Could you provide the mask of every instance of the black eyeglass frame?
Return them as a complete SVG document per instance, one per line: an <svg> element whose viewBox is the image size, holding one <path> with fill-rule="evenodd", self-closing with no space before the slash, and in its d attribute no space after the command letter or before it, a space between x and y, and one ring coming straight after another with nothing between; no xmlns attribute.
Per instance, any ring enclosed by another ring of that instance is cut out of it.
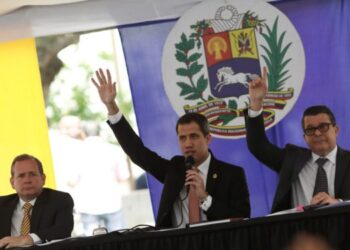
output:
<svg viewBox="0 0 350 250"><path fill-rule="evenodd" d="M313 127L305 128L304 130L304 134L308 136L313 136L315 133L317 129L321 134L327 133L331 125L333 126L337 125L334 123L328 122L330 123L320 123L317 127Z"/></svg>

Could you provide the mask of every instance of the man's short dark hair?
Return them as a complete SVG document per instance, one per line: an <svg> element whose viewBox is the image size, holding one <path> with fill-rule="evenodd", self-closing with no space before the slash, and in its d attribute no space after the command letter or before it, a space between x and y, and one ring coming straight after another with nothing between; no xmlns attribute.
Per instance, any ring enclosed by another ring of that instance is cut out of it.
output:
<svg viewBox="0 0 350 250"><path fill-rule="evenodd" d="M178 134L178 129L179 125L188 124L192 122L194 122L199 125L201 131L205 136L209 134L209 126L207 118L203 115L198 113L186 113L178 119L176 126L176 131Z"/></svg>
<svg viewBox="0 0 350 250"><path fill-rule="evenodd" d="M11 166L11 175L13 178L14 172L13 168L16 162L27 160L31 159L35 161L36 163L40 174L42 175L44 174L43 167L41 161L34 156L27 154L21 154L17 156L13 159Z"/></svg>
<svg viewBox="0 0 350 250"><path fill-rule="evenodd" d="M334 115L330 109L326 106L322 105L318 105L316 106L312 106L306 109L303 114L302 122L302 126L303 130L305 127L304 120L305 116L314 116L320 114L327 114L329 118L331 123L334 125L336 125L336 120Z"/></svg>

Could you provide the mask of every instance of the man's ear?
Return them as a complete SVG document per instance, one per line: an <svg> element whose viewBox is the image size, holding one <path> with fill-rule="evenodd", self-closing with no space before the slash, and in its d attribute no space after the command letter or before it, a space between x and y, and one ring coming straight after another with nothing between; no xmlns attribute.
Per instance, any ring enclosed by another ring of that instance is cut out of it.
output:
<svg viewBox="0 0 350 250"><path fill-rule="evenodd" d="M13 189L15 189L14 184L14 177L11 177L10 179L10 183Z"/></svg>
<svg viewBox="0 0 350 250"><path fill-rule="evenodd" d="M339 130L339 128L336 124L334 128L335 130L336 136L338 136L340 128Z"/></svg>
<svg viewBox="0 0 350 250"><path fill-rule="evenodd" d="M212 139L212 138L211 134L207 134L209 135L206 135L207 143L209 145Z"/></svg>
<svg viewBox="0 0 350 250"><path fill-rule="evenodd" d="M46 175L44 174L42 174L43 186L45 185L46 179Z"/></svg>

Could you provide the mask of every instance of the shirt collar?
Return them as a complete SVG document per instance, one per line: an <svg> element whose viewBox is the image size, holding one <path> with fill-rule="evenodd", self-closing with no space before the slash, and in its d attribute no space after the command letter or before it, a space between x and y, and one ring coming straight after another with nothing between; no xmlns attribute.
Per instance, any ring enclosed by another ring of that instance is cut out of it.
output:
<svg viewBox="0 0 350 250"><path fill-rule="evenodd" d="M324 156L320 156L316 154L313 151L312 154L312 163L316 163L314 162L319 158L326 158L333 164L337 163L336 162L337 146L336 144L336 146L328 155Z"/></svg>
<svg viewBox="0 0 350 250"><path fill-rule="evenodd" d="M20 198L19 199L19 207L22 208L23 208L23 206L26 202ZM32 206L33 208L37 198L35 198L30 201L29 202Z"/></svg>
<svg viewBox="0 0 350 250"><path fill-rule="evenodd" d="M201 164L196 168L202 173L202 174L207 175L211 159L211 153L209 152L207 159Z"/></svg>

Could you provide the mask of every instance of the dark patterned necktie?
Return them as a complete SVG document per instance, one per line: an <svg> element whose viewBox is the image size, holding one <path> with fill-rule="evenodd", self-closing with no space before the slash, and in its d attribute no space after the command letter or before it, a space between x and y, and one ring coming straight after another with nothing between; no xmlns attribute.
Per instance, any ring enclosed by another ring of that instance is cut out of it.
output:
<svg viewBox="0 0 350 250"><path fill-rule="evenodd" d="M328 182L326 172L324 168L323 169L324 164L329 160L326 158L318 158L316 161L318 168L316 177L315 186L313 194L313 196L320 192L324 192L328 194Z"/></svg>
<svg viewBox="0 0 350 250"><path fill-rule="evenodd" d="M21 232L20 232L22 236L28 235L30 232L30 213L32 206L29 202L26 202L23 206L24 211L24 215L21 226Z"/></svg>

